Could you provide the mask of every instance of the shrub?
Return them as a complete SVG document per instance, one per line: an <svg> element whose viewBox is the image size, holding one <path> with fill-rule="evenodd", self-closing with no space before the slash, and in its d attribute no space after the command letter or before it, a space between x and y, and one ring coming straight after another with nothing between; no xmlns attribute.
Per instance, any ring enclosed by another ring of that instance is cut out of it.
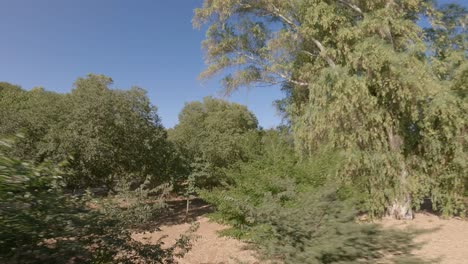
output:
<svg viewBox="0 0 468 264"><path fill-rule="evenodd" d="M376 224L361 224L356 221L358 206L353 191L339 185L336 175L343 160L342 154L326 150L317 151L318 155L309 160L302 160L295 156L293 148L281 133L270 131L263 137L262 155L248 162L242 162L227 171L230 183L210 191L202 191L202 197L216 207L216 212L211 216L216 220L233 225L231 229L225 230L224 234L253 242L269 261L284 263L375 263L391 256L400 256L411 257L411 250L417 246L412 242L413 234L382 229Z"/></svg>
<svg viewBox="0 0 468 264"><path fill-rule="evenodd" d="M91 201L87 195L79 197L68 194L63 189L63 172L51 163L44 163L37 166L11 158L0 148L0 263L71 263L142 263L173 263L175 251L182 252L189 248L188 236L182 237L177 244L166 249L161 249L161 243L154 245L145 245L131 239L131 224L149 219L140 217L155 209L144 204L123 208L115 203L107 203L90 206ZM140 196L146 192L140 192ZM5 146L5 142L0 141Z"/></svg>

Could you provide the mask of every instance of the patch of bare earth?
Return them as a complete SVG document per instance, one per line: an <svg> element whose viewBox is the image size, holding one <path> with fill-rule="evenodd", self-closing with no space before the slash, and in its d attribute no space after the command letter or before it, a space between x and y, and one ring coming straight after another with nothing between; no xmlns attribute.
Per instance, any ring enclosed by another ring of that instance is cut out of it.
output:
<svg viewBox="0 0 468 264"><path fill-rule="evenodd" d="M432 214L425 214L421 213L416 215L414 220L408 221L389 219L382 219L381 224L385 227L412 230L424 230L428 231L421 234L416 237L416 242L420 242L423 243L422 248L415 251L414 253L421 258L429 260L435 260L436 263L447 264L461 264L468 263L468 221L456 218L444 219Z"/></svg>
<svg viewBox="0 0 468 264"><path fill-rule="evenodd" d="M255 251L247 249L247 244L233 238L221 237L218 232L229 227L212 222L203 215L210 211L209 206L199 201L194 201L191 207L190 213L187 218L182 208L185 206L184 201L172 203L173 214L167 216L159 227L158 231L133 234L133 238L138 241L145 243L157 243L160 238L167 236L161 240L165 245L169 246L173 245L178 237L186 232L191 226L190 222L196 222L200 225L195 234L197 237L193 244L192 248L182 259L177 259L180 264L221 264L250 263L248 264L260 263L257 258Z"/></svg>
<svg viewBox="0 0 468 264"><path fill-rule="evenodd" d="M199 237L194 241L192 249L182 258L177 260L183 264L206 264L263 263L256 255L255 251L247 249L247 244L235 239L220 236L219 231L229 227L208 221L205 215L213 210L209 206L200 200L192 201L190 212L188 216L185 215L185 201L178 200L169 203L170 213L162 217L157 231L133 234L133 238L144 243L157 243L159 239L165 236L162 240L167 247L173 245L177 238L188 230L193 222L199 222L199 227L195 234ZM468 221L456 218L444 219L432 214L418 213L414 220L408 221L389 219L384 219L378 222L385 228L393 228L412 231L419 230L424 231L416 237L416 242L422 242L422 248L412 252L418 257L428 260L435 260L435 263L450 264L468 264Z"/></svg>

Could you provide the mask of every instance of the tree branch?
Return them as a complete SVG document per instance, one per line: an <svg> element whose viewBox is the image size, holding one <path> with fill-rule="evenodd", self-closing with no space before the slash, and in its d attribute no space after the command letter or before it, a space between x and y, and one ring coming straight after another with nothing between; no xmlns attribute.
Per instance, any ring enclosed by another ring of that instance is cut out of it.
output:
<svg viewBox="0 0 468 264"><path fill-rule="evenodd" d="M304 53L309 56L313 58L317 56L317 55L305 50L301 50L300 52Z"/></svg>
<svg viewBox="0 0 468 264"><path fill-rule="evenodd" d="M277 74L282 78L286 80L288 82L292 83L296 85L303 86L308 86L309 84L305 82L302 82L294 80L281 73L274 73Z"/></svg>
<svg viewBox="0 0 468 264"><path fill-rule="evenodd" d="M297 30L297 26L293 21L282 14L280 13L280 9L276 7L276 6L272 4L274 11L273 13L280 18L287 24L291 26L294 30Z"/></svg>
<svg viewBox="0 0 468 264"><path fill-rule="evenodd" d="M322 44L317 40L315 38L311 38L311 39L314 43L320 50L320 53L322 57L326 60L330 67L335 68L336 66L334 62L331 58L331 57L326 54L326 50Z"/></svg>
<svg viewBox="0 0 468 264"><path fill-rule="evenodd" d="M363 13L361 9L357 6L344 0L339 0L337 1L349 7L361 15L363 15Z"/></svg>
<svg viewBox="0 0 468 264"><path fill-rule="evenodd" d="M306 36L311 39L313 43L317 46L320 51L320 54L332 68L336 68L336 65L332 59L327 53L325 48L320 41L319 41L313 37L309 36ZM274 11L272 13L278 17L287 24L297 33L299 33L298 30L298 26L290 19L281 13L279 8L272 4Z"/></svg>
<svg viewBox="0 0 468 264"><path fill-rule="evenodd" d="M276 75L280 77L288 82L301 86L308 86L309 84L310 83L295 80L283 73L279 72L275 72L268 69L268 65L267 65L256 58L255 57L245 53L244 52L236 51L236 53L238 56L242 56L246 58L251 60L253 63L261 65L264 69L266 71L272 74Z"/></svg>

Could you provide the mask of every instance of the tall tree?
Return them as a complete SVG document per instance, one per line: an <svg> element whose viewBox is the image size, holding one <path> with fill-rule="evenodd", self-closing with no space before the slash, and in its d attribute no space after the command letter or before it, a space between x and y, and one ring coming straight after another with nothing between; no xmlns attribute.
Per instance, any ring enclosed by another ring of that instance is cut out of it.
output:
<svg viewBox="0 0 468 264"><path fill-rule="evenodd" d="M168 176L166 160L171 153L166 140L167 135L156 112L156 108L150 102L143 89L134 87L129 90L114 90L109 87L112 83L111 78L101 75L90 75L85 78L79 78L75 83L75 87L67 98L71 110L67 121L62 123L48 135L49 151L56 159L67 159L76 173L75 185L84 186L104 184L113 188L118 181L126 178L126 182L142 183L147 177L158 183Z"/></svg>
<svg viewBox="0 0 468 264"><path fill-rule="evenodd" d="M30 91L26 91L17 86L11 85L3 82L0 86L0 135L9 136L16 134L22 134L21 138L16 140L16 147L11 151L18 157L24 159L33 160L41 162L45 158L43 150L43 146L45 143L45 138L51 128L66 118L69 110L65 105L65 95L47 91L40 87L34 88Z"/></svg>
<svg viewBox="0 0 468 264"><path fill-rule="evenodd" d="M422 14L433 14L438 12L429 1L415 0L396 1L392 0L363 1L355 0L304 0L282 1L277 0L241 1L205 0L202 8L195 10L194 26L209 25L204 43L208 66L201 76L207 78L227 68L233 68L233 73L222 79L227 94L242 86L263 83L271 84L284 83L291 97L285 106L295 135L297 149L306 156L324 144L347 150L349 159L341 171L344 182L349 182L366 194L364 199L371 214L380 215L385 212L398 218L409 219L413 217L412 208L419 205L425 197L431 197L435 207L447 214L456 214L462 210L463 177L467 174L467 143L465 130L467 119L466 102L454 92L455 80L464 80L466 71L458 71L457 78L441 80L435 73L424 32L417 22ZM465 55L457 58L466 63Z"/></svg>
<svg viewBox="0 0 468 264"><path fill-rule="evenodd" d="M120 181L136 185L148 180L154 184L168 180L176 165L174 153L171 145L167 140L167 134L161 123L156 107L151 104L144 90L135 86L128 90L111 89L112 79L102 75L92 75L76 80L74 89L68 94L59 94L46 91L42 88L36 88L26 92L19 87L4 83L0 84L0 135L23 134L22 138L15 141L15 147L11 150L16 157L41 162L48 158L58 162L67 161L69 167L75 171L68 176L67 183L76 187L92 187L105 185L112 188Z"/></svg>
<svg viewBox="0 0 468 264"><path fill-rule="evenodd" d="M188 163L191 164L191 175L197 174L197 183L208 187L219 183L223 174L220 169L225 168L240 160L245 159L247 154L243 145L249 140L250 136L255 137L258 122L255 116L244 106L234 103L230 103L223 100L207 97L201 102L195 102L187 103L179 115L179 122L169 134L171 139L179 148L184 155Z"/></svg>

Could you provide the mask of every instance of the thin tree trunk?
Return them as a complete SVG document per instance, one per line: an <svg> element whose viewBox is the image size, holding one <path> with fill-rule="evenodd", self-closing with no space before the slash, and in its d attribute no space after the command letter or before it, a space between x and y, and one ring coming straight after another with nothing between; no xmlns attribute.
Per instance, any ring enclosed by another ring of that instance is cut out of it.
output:
<svg viewBox="0 0 468 264"><path fill-rule="evenodd" d="M188 218L189 211L190 199L191 198L187 198L186 203L186 216L184 217Z"/></svg>

